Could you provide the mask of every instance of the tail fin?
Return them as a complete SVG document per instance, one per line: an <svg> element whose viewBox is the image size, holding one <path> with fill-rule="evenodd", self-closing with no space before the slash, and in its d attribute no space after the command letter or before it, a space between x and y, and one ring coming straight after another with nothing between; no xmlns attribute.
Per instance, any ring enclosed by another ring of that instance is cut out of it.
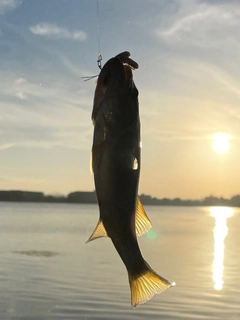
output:
<svg viewBox="0 0 240 320"><path fill-rule="evenodd" d="M175 285L175 282L171 283L167 280L158 275L154 270L152 270L150 266L146 263L147 270L142 274L140 276L136 277L129 275L129 280L131 291L131 302L133 307L135 307L139 304L142 304L149 300L156 294L158 294L165 291L166 290L170 287Z"/></svg>

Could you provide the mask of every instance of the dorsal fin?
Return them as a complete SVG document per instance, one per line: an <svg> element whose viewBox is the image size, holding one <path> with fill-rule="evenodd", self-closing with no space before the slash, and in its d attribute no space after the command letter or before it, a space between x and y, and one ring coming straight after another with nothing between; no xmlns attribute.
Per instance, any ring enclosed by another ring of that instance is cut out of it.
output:
<svg viewBox="0 0 240 320"><path fill-rule="evenodd" d="M136 214L135 221L136 221L135 225L136 231L137 236L141 236L148 232L152 227L152 225L143 207L139 197L137 199L136 210Z"/></svg>
<svg viewBox="0 0 240 320"><path fill-rule="evenodd" d="M99 218L99 220L95 229L90 237L86 242L87 243L98 238L104 237L108 237L107 233L103 224L101 220Z"/></svg>

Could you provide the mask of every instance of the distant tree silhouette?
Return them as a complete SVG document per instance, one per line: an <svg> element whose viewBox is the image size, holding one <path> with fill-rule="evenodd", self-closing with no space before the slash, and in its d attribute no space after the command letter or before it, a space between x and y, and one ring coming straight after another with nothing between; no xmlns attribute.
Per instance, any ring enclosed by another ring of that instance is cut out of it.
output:
<svg viewBox="0 0 240 320"><path fill-rule="evenodd" d="M69 203L84 203L95 204L97 203L97 199L95 191L77 191L69 193L67 197L61 196L46 195L42 192L37 192L14 190L0 190L0 201L33 202L46 202ZM240 194L234 196L230 199L226 199L222 197L219 198L211 195L201 200L193 200L176 198L172 199L165 198L161 199L156 198L149 195L141 194L140 198L143 205L151 205L174 206L227 206L240 207Z"/></svg>
<svg viewBox="0 0 240 320"><path fill-rule="evenodd" d="M73 192L68 195L67 198L68 202L73 203L97 203L97 200L95 192L86 192L76 191L78 192Z"/></svg>
<svg viewBox="0 0 240 320"><path fill-rule="evenodd" d="M240 195L236 195L232 197L230 201L232 206L240 207Z"/></svg>

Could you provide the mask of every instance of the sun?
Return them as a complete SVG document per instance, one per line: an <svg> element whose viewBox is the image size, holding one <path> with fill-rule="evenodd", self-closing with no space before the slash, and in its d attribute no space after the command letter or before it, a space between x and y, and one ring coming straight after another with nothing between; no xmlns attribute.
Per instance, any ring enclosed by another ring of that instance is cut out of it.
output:
<svg viewBox="0 0 240 320"><path fill-rule="evenodd" d="M229 142L230 136L228 134L222 133L217 133L212 136L213 142L213 147L216 153L221 154L226 154L228 152L229 148Z"/></svg>

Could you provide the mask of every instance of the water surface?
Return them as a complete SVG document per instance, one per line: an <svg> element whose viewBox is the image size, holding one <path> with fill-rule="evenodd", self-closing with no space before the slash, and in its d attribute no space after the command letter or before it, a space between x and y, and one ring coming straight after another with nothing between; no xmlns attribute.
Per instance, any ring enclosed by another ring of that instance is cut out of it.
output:
<svg viewBox="0 0 240 320"><path fill-rule="evenodd" d="M85 245L86 241L95 227L98 219L98 207L93 205L16 203L1 203L0 204L0 319L22 320L85 319L110 319L114 320L153 319L177 320L182 319L240 319L240 268L240 259L239 238L240 208L168 207L145 207L154 228L146 235L139 239L141 250L148 263L161 275L171 281L175 281L177 285L135 309L131 307L127 272L109 239L99 239Z"/></svg>

